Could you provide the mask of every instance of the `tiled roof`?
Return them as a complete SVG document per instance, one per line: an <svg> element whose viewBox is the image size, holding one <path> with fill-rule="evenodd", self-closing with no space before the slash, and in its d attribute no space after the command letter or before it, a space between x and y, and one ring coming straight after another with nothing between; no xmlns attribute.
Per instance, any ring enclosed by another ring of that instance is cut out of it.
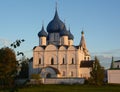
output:
<svg viewBox="0 0 120 92"><path fill-rule="evenodd" d="M92 67L93 65L94 60L89 60L91 61L81 61L80 66L81 68Z"/></svg>
<svg viewBox="0 0 120 92"><path fill-rule="evenodd" d="M118 61L113 61L116 62L120 62L120 60L116 60Z"/></svg>

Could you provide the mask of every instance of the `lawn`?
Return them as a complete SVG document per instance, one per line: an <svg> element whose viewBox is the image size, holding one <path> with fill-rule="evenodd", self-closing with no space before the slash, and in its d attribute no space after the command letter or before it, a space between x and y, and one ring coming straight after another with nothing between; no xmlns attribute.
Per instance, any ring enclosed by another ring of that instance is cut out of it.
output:
<svg viewBox="0 0 120 92"><path fill-rule="evenodd" d="M38 86L33 86L29 87L25 88L27 87L23 88L21 88L17 91L22 92L120 92L120 85L112 85L98 86L83 85L42 85Z"/></svg>
<svg viewBox="0 0 120 92"><path fill-rule="evenodd" d="M18 92L120 92L120 85L110 85L100 86L86 85L41 85L37 86L33 86L25 87L18 88ZM3 90L5 91L1 90L0 91L1 92L12 92L14 91Z"/></svg>

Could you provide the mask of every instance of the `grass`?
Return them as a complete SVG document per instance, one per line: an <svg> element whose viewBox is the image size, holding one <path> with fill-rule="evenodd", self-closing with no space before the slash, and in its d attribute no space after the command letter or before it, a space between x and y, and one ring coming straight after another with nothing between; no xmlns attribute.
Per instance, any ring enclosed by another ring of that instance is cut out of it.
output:
<svg viewBox="0 0 120 92"><path fill-rule="evenodd" d="M18 89L18 92L120 92L120 85L110 85L100 86L86 85L40 85L38 86L34 86L26 87L22 87ZM5 91L5 92L9 92L10 91ZM0 91L1 92L2 92L4 91Z"/></svg>
<svg viewBox="0 0 120 92"><path fill-rule="evenodd" d="M19 89L19 92L120 92L120 85L110 85L100 86L96 86L90 85L92 86L88 85L42 85L38 86L32 86L27 88L23 88Z"/></svg>

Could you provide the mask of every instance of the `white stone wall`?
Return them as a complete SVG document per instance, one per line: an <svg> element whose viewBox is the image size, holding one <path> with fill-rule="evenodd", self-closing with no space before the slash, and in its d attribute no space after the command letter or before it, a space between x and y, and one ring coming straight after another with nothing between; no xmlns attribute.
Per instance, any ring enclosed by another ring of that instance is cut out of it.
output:
<svg viewBox="0 0 120 92"><path fill-rule="evenodd" d="M53 78L49 79L43 79L42 83L43 81L43 84L84 84L85 80L84 78L69 78L61 79L63 78L58 78L54 79L56 78Z"/></svg>
<svg viewBox="0 0 120 92"><path fill-rule="evenodd" d="M58 77L81 77L82 74L82 77L89 77L89 75L90 69L88 68L80 68L80 64L82 60L84 60L85 55L83 51L81 49L77 49L73 46L69 46L66 50L66 47L62 46L58 49L55 45L48 45L45 49L45 50L41 47L37 46L34 50L33 55L34 59L33 57L33 68L41 68L49 66L56 68L60 72L60 76ZM52 63L53 60L53 65ZM39 62L40 61L42 62Z"/></svg>
<svg viewBox="0 0 120 92"><path fill-rule="evenodd" d="M108 83L111 83L120 84L120 70L107 70L108 79Z"/></svg>
<svg viewBox="0 0 120 92"><path fill-rule="evenodd" d="M120 68L120 62L114 62L113 66L114 64L114 68Z"/></svg>
<svg viewBox="0 0 120 92"><path fill-rule="evenodd" d="M81 68L79 69L80 73L79 71L79 76L82 78L86 78L86 79L90 77L90 72L91 68Z"/></svg>
<svg viewBox="0 0 120 92"><path fill-rule="evenodd" d="M68 36L62 36L61 39L61 45L68 45Z"/></svg>
<svg viewBox="0 0 120 92"><path fill-rule="evenodd" d="M32 74L39 74L37 73L41 70L38 68L33 68L33 62L29 62L29 79L30 79Z"/></svg>
<svg viewBox="0 0 120 92"><path fill-rule="evenodd" d="M68 40L68 45L70 45L68 46L73 45L73 40Z"/></svg>
<svg viewBox="0 0 120 92"><path fill-rule="evenodd" d="M46 37L40 37L40 44L38 45L45 46L46 46Z"/></svg>

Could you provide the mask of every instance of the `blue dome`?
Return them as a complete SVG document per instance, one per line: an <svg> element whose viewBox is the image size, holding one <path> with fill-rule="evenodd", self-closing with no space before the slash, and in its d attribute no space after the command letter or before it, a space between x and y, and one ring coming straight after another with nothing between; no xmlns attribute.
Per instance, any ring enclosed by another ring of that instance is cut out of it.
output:
<svg viewBox="0 0 120 92"><path fill-rule="evenodd" d="M68 38L69 40L72 39L73 41L74 37L73 35L70 31L69 29L69 34Z"/></svg>
<svg viewBox="0 0 120 92"><path fill-rule="evenodd" d="M62 31L60 31L60 36L69 36L69 32L67 31L65 25Z"/></svg>
<svg viewBox="0 0 120 92"><path fill-rule="evenodd" d="M50 21L47 27L47 32L51 33L56 32L61 32L59 31L63 30L64 26L64 23L60 20L56 9L55 15L52 21Z"/></svg>
<svg viewBox="0 0 120 92"><path fill-rule="evenodd" d="M40 32L38 33L38 37L47 37L47 33L45 31L43 25L42 28Z"/></svg>

